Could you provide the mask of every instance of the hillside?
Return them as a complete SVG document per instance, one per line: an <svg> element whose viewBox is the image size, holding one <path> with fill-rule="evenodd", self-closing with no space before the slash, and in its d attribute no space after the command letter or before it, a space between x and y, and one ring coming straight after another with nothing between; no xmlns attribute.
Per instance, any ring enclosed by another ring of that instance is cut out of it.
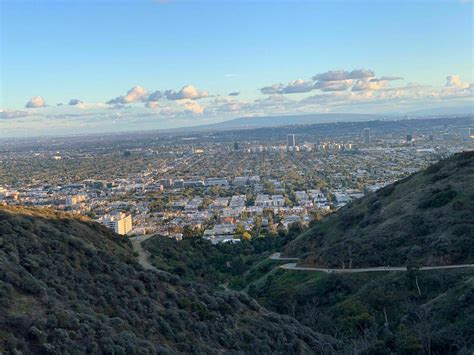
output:
<svg viewBox="0 0 474 355"><path fill-rule="evenodd" d="M249 285L248 293L262 305L273 311L296 318L299 322L315 331L333 336L343 343L339 352L346 354L471 354L474 350L474 270L470 268L453 270L365 273L357 274L346 274L274 269L259 280Z"/></svg>
<svg viewBox="0 0 474 355"><path fill-rule="evenodd" d="M261 263L268 261L268 257L288 243L292 235L283 236L277 235L265 238L255 238L250 241L243 240L239 243L230 243L214 244L201 238L185 238L180 241L163 236L156 236L145 241L143 245L150 255L149 261L157 268L180 276L183 280L204 283L214 286L219 286L223 284L230 284L235 289L244 288L246 283L243 279L247 272L253 272L253 268L257 266L262 267Z"/></svg>
<svg viewBox="0 0 474 355"><path fill-rule="evenodd" d="M318 223L286 246L284 253L289 256L297 256L301 258L301 264L347 268L368 266L441 265L474 263L474 151L457 154L430 167L382 189L350 204Z"/></svg>
<svg viewBox="0 0 474 355"><path fill-rule="evenodd" d="M341 353L387 354L472 354L474 350L474 268L421 271L414 267L405 272L331 273L274 268L247 285L248 294L266 308L279 313L289 315L315 331L335 337L342 342ZM442 265L473 263L474 256L474 152L466 152L454 156L349 205L321 221L289 243L284 250L287 256L301 257L300 264L339 268L389 265L393 266Z"/></svg>
<svg viewBox="0 0 474 355"><path fill-rule="evenodd" d="M281 316L261 308L253 299L242 293L212 291L208 286L183 281L176 275L145 270L135 261L129 241L112 233L103 227L84 219L46 210L18 209L0 207L0 353L65 353L73 351L77 353L217 353L230 352L293 353L298 351L329 352L336 343L329 337L322 336L287 316Z"/></svg>

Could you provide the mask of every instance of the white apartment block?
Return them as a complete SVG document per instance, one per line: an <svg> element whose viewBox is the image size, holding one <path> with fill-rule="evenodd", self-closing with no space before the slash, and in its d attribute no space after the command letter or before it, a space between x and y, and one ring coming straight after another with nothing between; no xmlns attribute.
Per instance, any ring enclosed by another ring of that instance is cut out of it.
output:
<svg viewBox="0 0 474 355"><path fill-rule="evenodd" d="M132 229L132 219L131 215L127 215L124 213L120 213L116 215L106 215L100 218L99 222L109 228L114 230L116 234L124 235L128 234Z"/></svg>
<svg viewBox="0 0 474 355"><path fill-rule="evenodd" d="M274 195L270 196L265 194L258 194L255 201L255 206L266 208L271 207L283 207L285 204L285 198L281 195Z"/></svg>

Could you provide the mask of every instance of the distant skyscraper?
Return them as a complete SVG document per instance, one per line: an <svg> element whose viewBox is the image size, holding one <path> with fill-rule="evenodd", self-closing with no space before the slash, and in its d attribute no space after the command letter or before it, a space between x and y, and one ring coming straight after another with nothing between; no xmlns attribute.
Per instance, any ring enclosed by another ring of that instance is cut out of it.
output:
<svg viewBox="0 0 474 355"><path fill-rule="evenodd" d="M472 140L471 135L471 128L463 128L460 130L461 140L464 142L470 142Z"/></svg>
<svg viewBox="0 0 474 355"><path fill-rule="evenodd" d="M295 135L293 134L288 134L287 137L287 146L290 147L295 147L296 145Z"/></svg>
<svg viewBox="0 0 474 355"><path fill-rule="evenodd" d="M412 142L413 138L411 134L408 134L406 137L406 141L407 143Z"/></svg>
<svg viewBox="0 0 474 355"><path fill-rule="evenodd" d="M371 142L371 135L370 128L365 128L364 131L364 143L365 145L369 145Z"/></svg>
<svg viewBox="0 0 474 355"><path fill-rule="evenodd" d="M239 150L239 144L240 143L236 142L234 144L234 149L235 151Z"/></svg>

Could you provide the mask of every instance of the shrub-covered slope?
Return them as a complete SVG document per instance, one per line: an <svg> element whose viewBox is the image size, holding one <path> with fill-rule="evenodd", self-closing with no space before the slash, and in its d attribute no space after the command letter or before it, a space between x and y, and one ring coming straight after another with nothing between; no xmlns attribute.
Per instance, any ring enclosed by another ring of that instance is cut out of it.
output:
<svg viewBox="0 0 474 355"><path fill-rule="evenodd" d="M474 270L470 268L445 270L399 272L347 274L295 271L276 269L257 282L249 286L249 295L257 299L260 304L271 310L294 317L300 322L316 331L333 336L343 343L338 348L339 354L473 354L474 348Z"/></svg>
<svg viewBox="0 0 474 355"><path fill-rule="evenodd" d="M185 238L181 241L162 236L156 236L147 240L143 243L144 247L150 254L150 262L157 268L178 275L184 280L198 282L216 286L232 281L233 286L239 284L244 287L244 280L240 280L245 273L261 262L267 260L271 253L280 250L289 240L288 236L282 237L277 235L263 238L256 238L250 241L243 241L239 243L228 243L214 244L201 238Z"/></svg>
<svg viewBox="0 0 474 355"><path fill-rule="evenodd" d="M45 353L106 353L131 354L191 352L197 353L248 352L273 353L305 351L319 352L330 351L333 341L303 326L291 318L266 311L245 294L229 292L216 293L203 285L185 282L175 275L145 270L135 262L129 242L97 224L62 214L43 210L0 208L0 352Z"/></svg>
<svg viewBox="0 0 474 355"><path fill-rule="evenodd" d="M285 248L286 255L303 257L302 264L341 267L381 266L388 265L398 266L411 264L426 265L448 265L474 262L474 151L457 154L430 167L354 202L342 208L298 237Z"/></svg>

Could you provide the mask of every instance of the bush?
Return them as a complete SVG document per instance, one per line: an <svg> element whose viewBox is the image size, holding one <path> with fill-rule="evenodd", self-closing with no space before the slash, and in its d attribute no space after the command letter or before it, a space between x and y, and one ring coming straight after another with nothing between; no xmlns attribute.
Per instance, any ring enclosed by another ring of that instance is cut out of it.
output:
<svg viewBox="0 0 474 355"><path fill-rule="evenodd" d="M448 191L443 191L435 193L434 196L431 197L421 202L418 206L419 209L438 208L443 206L447 204L453 200L457 195L457 192L453 190L446 190Z"/></svg>

